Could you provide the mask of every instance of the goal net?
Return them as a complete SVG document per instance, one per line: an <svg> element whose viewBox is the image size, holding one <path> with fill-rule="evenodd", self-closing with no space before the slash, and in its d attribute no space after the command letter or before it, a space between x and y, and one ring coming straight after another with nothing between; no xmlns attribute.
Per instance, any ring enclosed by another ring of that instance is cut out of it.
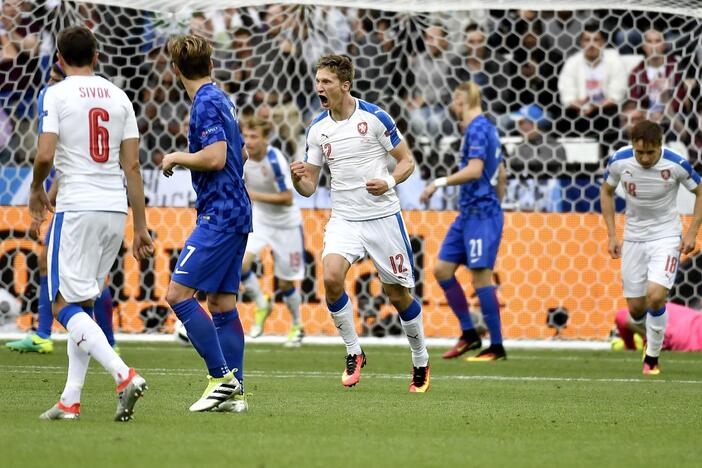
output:
<svg viewBox="0 0 702 468"><path fill-rule="evenodd" d="M0 33L0 290L1 323L29 328L36 322L39 244L28 237L27 193L37 138L37 95L46 84L55 56L55 37L64 26L82 24L94 30L101 54L97 71L125 90L135 106L141 136L140 153L148 202L148 222L156 241L156 256L139 266L130 255L130 229L110 278L118 330L135 333L171 331L173 318L164 299L171 271L194 221L193 194L187 170L165 179L157 168L164 154L187 147L188 100L172 72L163 46L171 35L193 32L209 38L215 46L213 77L230 95L242 117L255 114L270 119L275 129L271 142L291 160L304 157L304 129L321 109L313 84L316 58L327 53L348 53L357 69L352 94L378 105L394 117L417 162L417 172L398 188L415 257L416 295L422 302L427 336L452 337L459 328L432 273L441 242L456 214L457 188L440 189L426 206L418 201L426 182L457 170L462 136L449 106L454 86L469 79L481 86L484 111L500 130L508 172L505 229L496 267L505 336L511 339L575 338L601 340L609 336L616 310L623 306L619 263L607 257L605 232L597 201L605 160L612 151L627 144L627 133L634 123L646 117L663 125L666 143L699 169L702 150L700 80L702 13L697 1L621 1L617 11L605 2L540 2L502 1L494 11L490 2L320 1L281 2L245 1L142 1L86 2L3 0ZM306 275L302 283L304 328L308 335L336 334L324 303L321 256L324 227L329 214L329 176L325 171L318 192L310 199L295 199L303 207ZM345 288L353 300L359 332L367 336L384 336L402 333L370 261L366 258L352 267ZM265 292L275 299L274 311L266 324L266 334L285 335L291 321L274 283L272 255L264 253L256 265ZM699 306L702 259L697 253L683 259L671 300L693 307ZM245 297L239 306L246 330L253 320L253 304ZM684 191L679 194L679 211L690 214L694 198ZM474 296L467 271L459 270L458 278L468 297ZM549 311L568 311L568 321L555 319ZM585 70L585 56L600 64Z"/></svg>

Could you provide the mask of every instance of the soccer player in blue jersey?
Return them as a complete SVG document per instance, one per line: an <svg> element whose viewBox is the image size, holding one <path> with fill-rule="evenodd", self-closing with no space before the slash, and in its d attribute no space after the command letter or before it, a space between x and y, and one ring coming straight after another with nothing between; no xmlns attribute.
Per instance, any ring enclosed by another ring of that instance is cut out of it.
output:
<svg viewBox="0 0 702 468"><path fill-rule="evenodd" d="M502 235L504 218L500 203L505 183L505 172L498 133L494 125L482 114L480 89L474 82L464 82L454 90L451 109L465 130L461 153L461 169L457 172L435 180L426 187L420 198L425 204L439 186L460 185L460 213L450 228L443 242L434 271L435 277L444 291L449 305L459 320L462 334L455 346L442 356L447 359L455 358L470 350L479 349L482 344L471 319L463 287L457 281L455 273L459 265L464 265L471 271L472 281L490 336L490 346L465 360L472 361L488 361L506 359L506 354L503 346L499 304L493 279L493 270ZM492 183L497 177L497 189Z"/></svg>
<svg viewBox="0 0 702 468"><path fill-rule="evenodd" d="M54 318L52 313L47 284L47 250L51 229L48 228L39 259L39 266L40 276L37 330L20 340L9 342L5 345L8 349L22 353L29 352L35 352L43 354L53 352L53 341L50 337ZM96 321L107 337L109 345L117 350L112 327L112 298L109 288L104 288L100 298L94 303L94 315ZM38 102L43 102L43 97L48 87L63 80L66 76L59 62L55 62L51 67L47 86L40 91ZM52 169L45 185L51 203L55 205L58 188L55 177L55 170ZM38 109L38 114L43 113L43 109ZM30 228L30 232L34 231L34 228Z"/></svg>
<svg viewBox="0 0 702 468"><path fill-rule="evenodd" d="M669 291L674 284L681 254L688 254L695 249L697 233L702 222L702 180L686 158L663 146L663 131L657 123L644 119L632 127L630 134L631 145L620 149L610 157L600 193L602 213L608 232L608 251L612 259L622 258L622 274L623 290L631 317L635 324L646 329L646 347L642 371L644 375L660 375L659 357L664 339L668 318L666 302ZM683 228L677 208L677 197L680 184L696 196L692 221L683 237ZM626 214L623 241L618 240L615 219L614 196L615 190L620 183L625 190Z"/></svg>
<svg viewBox="0 0 702 468"><path fill-rule="evenodd" d="M244 334L236 306L236 294L239 290L242 262L249 233L252 229L251 203L243 180L244 150L235 107L224 92L215 85L210 77L212 66L211 57L213 49L206 39L195 35L173 37L167 45L174 72L192 100L189 133L189 152L176 152L165 155L162 164L164 175L171 176L176 165L191 169L193 187L197 195L196 203L197 219L196 226L187 240L175 266L166 299L185 328L193 346L204 360L208 369L208 384L201 398L190 406L190 411L205 411L214 410L240 412L247 408L243 393ZM203 309L194 297L196 291L206 292L208 308L212 317Z"/></svg>
<svg viewBox="0 0 702 468"><path fill-rule="evenodd" d="M308 127L305 162L297 161L291 164L293 186L301 195L309 197L316 191L322 167L326 162L331 172L332 213L325 229L323 259L325 292L328 311L346 346L346 364L341 380L344 387L352 387L360 381L362 368L366 363L366 356L361 348L355 326L352 302L344 290L345 278L352 264L368 255L377 269L384 291L397 311L411 350L413 371L409 391L415 393L426 393L431 386L429 356L426 347L420 302L413 297L411 290L415 285L413 254L400 210L400 204L394 186L404 181L412 174L415 165L407 145L390 116L377 106L354 97L350 94L354 75L354 68L349 56L327 55L318 60L315 80L317 92L324 110ZM388 171L389 156L398 161L392 173Z"/></svg>

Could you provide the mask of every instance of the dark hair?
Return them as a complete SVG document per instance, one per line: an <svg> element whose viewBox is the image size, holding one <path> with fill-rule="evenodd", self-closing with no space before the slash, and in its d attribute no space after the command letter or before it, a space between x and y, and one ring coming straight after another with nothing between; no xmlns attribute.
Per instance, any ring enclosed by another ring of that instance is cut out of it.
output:
<svg viewBox="0 0 702 468"><path fill-rule="evenodd" d="M175 36L170 39L167 46L167 50L172 61L178 68L184 77L192 80L210 76L211 56L213 51L213 47L206 39L201 36L192 34L188 35Z"/></svg>
<svg viewBox="0 0 702 468"><path fill-rule="evenodd" d="M69 66L80 67L92 65L97 48L97 42L95 37L89 29L83 26L73 26L63 30L58 34L57 43L58 50L63 59Z"/></svg>
<svg viewBox="0 0 702 468"><path fill-rule="evenodd" d="M347 81L351 83L353 82L354 74L354 69L352 61L350 57L346 55L325 55L320 58L317 63L317 70L324 68L328 69L336 74L336 75L342 84Z"/></svg>
<svg viewBox="0 0 702 468"><path fill-rule="evenodd" d="M637 123L631 128L630 135L630 139L632 142L641 141L651 144L662 144L663 134L661 126L656 123L649 120L644 120Z"/></svg>
<svg viewBox="0 0 702 468"><path fill-rule="evenodd" d="M593 34L598 33L602 38L605 43L607 39L605 34L602 30L599 22L595 20L589 20L584 24L583 29L583 33L587 32ZM581 32L580 39L582 39L582 34Z"/></svg>

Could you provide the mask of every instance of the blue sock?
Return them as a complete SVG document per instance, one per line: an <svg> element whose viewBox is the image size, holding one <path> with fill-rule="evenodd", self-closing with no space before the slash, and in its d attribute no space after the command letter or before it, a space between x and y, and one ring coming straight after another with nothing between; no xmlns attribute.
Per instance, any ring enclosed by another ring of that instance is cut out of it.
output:
<svg viewBox="0 0 702 468"><path fill-rule="evenodd" d="M463 290L455 277L455 276L447 280L438 281L444 291L447 301L453 312L458 319L462 330L465 331L474 329L474 325L470 316L468 304Z"/></svg>
<svg viewBox="0 0 702 468"><path fill-rule="evenodd" d="M421 312L421 306L415 298L410 305L406 310L402 311L398 311L401 319L406 322L411 320L417 317Z"/></svg>
<svg viewBox="0 0 702 468"><path fill-rule="evenodd" d="M107 339L110 346L114 347L115 341L113 330L113 324L112 320L113 316L112 305L112 296L109 287L105 287L101 295L94 304L94 317L97 324L101 328Z"/></svg>
<svg viewBox="0 0 702 468"><path fill-rule="evenodd" d="M67 325L71 318L75 315L79 313L87 313L92 317L92 310L88 312L80 306L76 304L68 304L63 308L61 309L58 315L57 319L67 330Z"/></svg>
<svg viewBox="0 0 702 468"><path fill-rule="evenodd" d="M502 335L500 314L499 305L496 294L496 288L494 285L476 289L476 293L478 297L485 322L489 332L491 345L502 345Z"/></svg>
<svg viewBox="0 0 702 468"><path fill-rule="evenodd" d="M214 313L212 317L217 333L220 345L228 367L232 371L243 386L243 366L245 342L244 333L237 309L231 311L219 313Z"/></svg>
<svg viewBox="0 0 702 468"><path fill-rule="evenodd" d="M196 350L205 361L209 373L212 377L219 378L223 377L229 370L223 355L214 325L212 320L205 310L203 309L195 298L191 298L174 305L172 307L176 315L186 328L188 337Z"/></svg>
<svg viewBox="0 0 702 468"><path fill-rule="evenodd" d="M39 296L38 313L38 322L36 334L44 339L49 339L51 335L52 326L54 318L48 292L48 276L40 276Z"/></svg>

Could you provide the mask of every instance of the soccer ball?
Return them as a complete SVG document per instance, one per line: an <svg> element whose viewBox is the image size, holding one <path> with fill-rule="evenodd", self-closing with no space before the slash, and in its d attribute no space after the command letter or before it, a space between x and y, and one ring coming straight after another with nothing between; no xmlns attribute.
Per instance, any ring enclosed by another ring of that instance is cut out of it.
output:
<svg viewBox="0 0 702 468"><path fill-rule="evenodd" d="M0 326L13 324L20 313L20 303L15 296L5 289L0 289Z"/></svg>
<svg viewBox="0 0 702 468"><path fill-rule="evenodd" d="M185 327L180 320L176 320L174 326L174 330L173 335L176 342L184 346L190 345L190 341L187 335L187 332Z"/></svg>

